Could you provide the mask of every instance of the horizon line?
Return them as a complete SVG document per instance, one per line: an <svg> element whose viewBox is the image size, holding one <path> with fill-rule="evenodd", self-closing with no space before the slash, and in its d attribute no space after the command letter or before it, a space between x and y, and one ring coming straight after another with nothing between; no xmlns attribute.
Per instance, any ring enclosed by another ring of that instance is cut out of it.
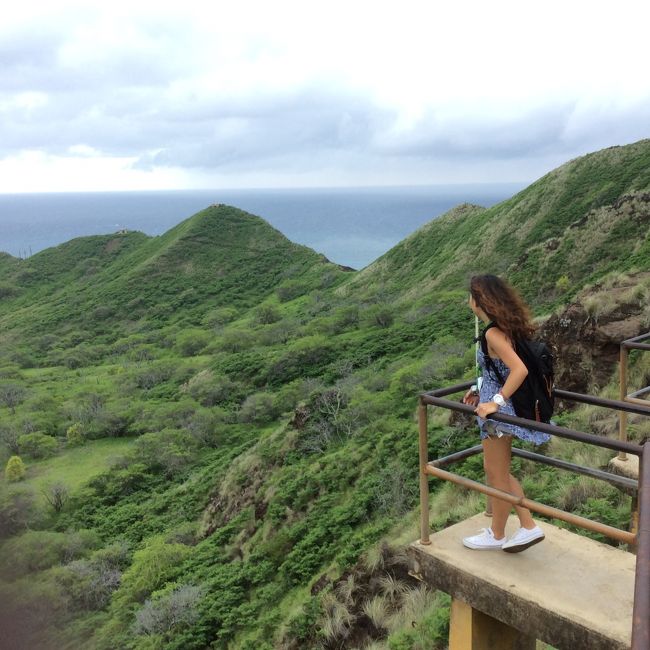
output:
<svg viewBox="0 0 650 650"><path fill-rule="evenodd" d="M302 191L325 190L370 190L393 189L417 189L451 187L492 186L498 185L507 186L524 186L535 181L521 181L486 181L464 182L417 184L351 185L295 186L267 186L204 188L137 189L111 190L44 190L12 192L0 190L0 196L64 195L69 194L117 194L195 192L236 192L259 191Z"/></svg>

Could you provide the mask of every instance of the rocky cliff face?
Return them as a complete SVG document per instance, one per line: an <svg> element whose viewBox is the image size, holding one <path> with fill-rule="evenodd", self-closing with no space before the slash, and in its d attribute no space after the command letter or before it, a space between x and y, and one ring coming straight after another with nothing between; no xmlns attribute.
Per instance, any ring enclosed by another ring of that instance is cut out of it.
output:
<svg viewBox="0 0 650 650"><path fill-rule="evenodd" d="M565 390L593 394L608 382L617 366L621 341L641 334L650 330L650 272L621 276L596 285L582 292L562 312L552 315L540 328L539 337L551 345L556 356L556 386Z"/></svg>

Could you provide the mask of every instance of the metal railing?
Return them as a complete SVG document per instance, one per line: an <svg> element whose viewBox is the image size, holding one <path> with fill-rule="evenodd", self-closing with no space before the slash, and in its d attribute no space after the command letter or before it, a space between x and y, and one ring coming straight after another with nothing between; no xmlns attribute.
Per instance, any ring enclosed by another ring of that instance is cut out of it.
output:
<svg viewBox="0 0 650 650"><path fill-rule="evenodd" d="M622 454L630 453L639 457L639 481L557 459L514 448L512 455L607 481L631 492L638 491L639 511L637 531L625 531L477 482L441 468L482 452L482 446L478 445L433 461L428 461L428 405L436 406L474 416L474 407L446 398L451 395L467 390L473 382L469 381L460 384L420 394L418 411L419 431L421 529L420 544L430 545L428 476L434 476L530 510L607 536L618 541L637 546L633 615L632 650L648 650L650 646L650 440L641 445L623 439L615 440L559 426L498 413L491 414L490 419L510 424L516 424L567 439L611 449ZM650 406L647 401L639 399L639 395L650 393L650 387L628 396L625 381L625 400L612 400L556 389L555 397L617 410L621 413L632 413L650 416ZM639 340L650 337L650 333L624 342L627 348L650 349L650 345L640 344Z"/></svg>
<svg viewBox="0 0 650 650"><path fill-rule="evenodd" d="M628 358L630 349L634 349L646 351L650 351L650 344L640 342L650 338L650 332L624 341L620 344L620 362L619 366L620 386L620 400L640 404L647 404L647 400L641 399L641 396L646 395L650 393L650 386L649 386L628 394ZM627 412L620 410L619 417L619 438L622 442L627 440ZM619 452L619 459L623 461L627 460L625 452Z"/></svg>

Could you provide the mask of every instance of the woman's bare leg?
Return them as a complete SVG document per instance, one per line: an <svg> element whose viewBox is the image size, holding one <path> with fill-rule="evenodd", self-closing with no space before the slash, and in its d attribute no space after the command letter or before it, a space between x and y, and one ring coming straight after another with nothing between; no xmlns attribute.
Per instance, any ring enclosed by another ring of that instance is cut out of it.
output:
<svg viewBox="0 0 650 650"><path fill-rule="evenodd" d="M484 467L486 472L488 484L492 487L507 492L511 492L511 481L510 468L512 439L510 435L505 435L500 438L494 437L485 438L482 442L484 453ZM511 503L493 497L492 502L492 531L496 539L502 539L505 535L505 526L512 507Z"/></svg>
<svg viewBox="0 0 650 650"><path fill-rule="evenodd" d="M519 506L515 506L515 509L520 521L521 526L528 529L532 529L536 525L532 517L530 510ZM510 487L508 491L511 493L521 497L525 496L523 489L517 479L510 473Z"/></svg>

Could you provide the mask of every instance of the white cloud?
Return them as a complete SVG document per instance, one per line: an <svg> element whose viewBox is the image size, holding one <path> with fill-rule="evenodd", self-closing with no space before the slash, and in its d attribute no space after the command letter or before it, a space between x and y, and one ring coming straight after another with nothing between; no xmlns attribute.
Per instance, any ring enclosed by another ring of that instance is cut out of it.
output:
<svg viewBox="0 0 650 650"><path fill-rule="evenodd" d="M60 189L159 187L195 187L205 183L236 187L253 182L257 185L392 183L494 180L495 169L504 175L496 180L533 180L555 163L600 147L633 141L650 135L650 82L646 70L645 32L650 12L647 3L624 1L613 5L601 2L541 3L466 1L448 4L409 0L398 3L336 0L314 3L288 1L227 3L139 1L45 3L28 0L5 8L0 29L0 169L0 191L14 191L16 186L46 190L56 177ZM20 182L25 160L30 160L31 178Z"/></svg>

